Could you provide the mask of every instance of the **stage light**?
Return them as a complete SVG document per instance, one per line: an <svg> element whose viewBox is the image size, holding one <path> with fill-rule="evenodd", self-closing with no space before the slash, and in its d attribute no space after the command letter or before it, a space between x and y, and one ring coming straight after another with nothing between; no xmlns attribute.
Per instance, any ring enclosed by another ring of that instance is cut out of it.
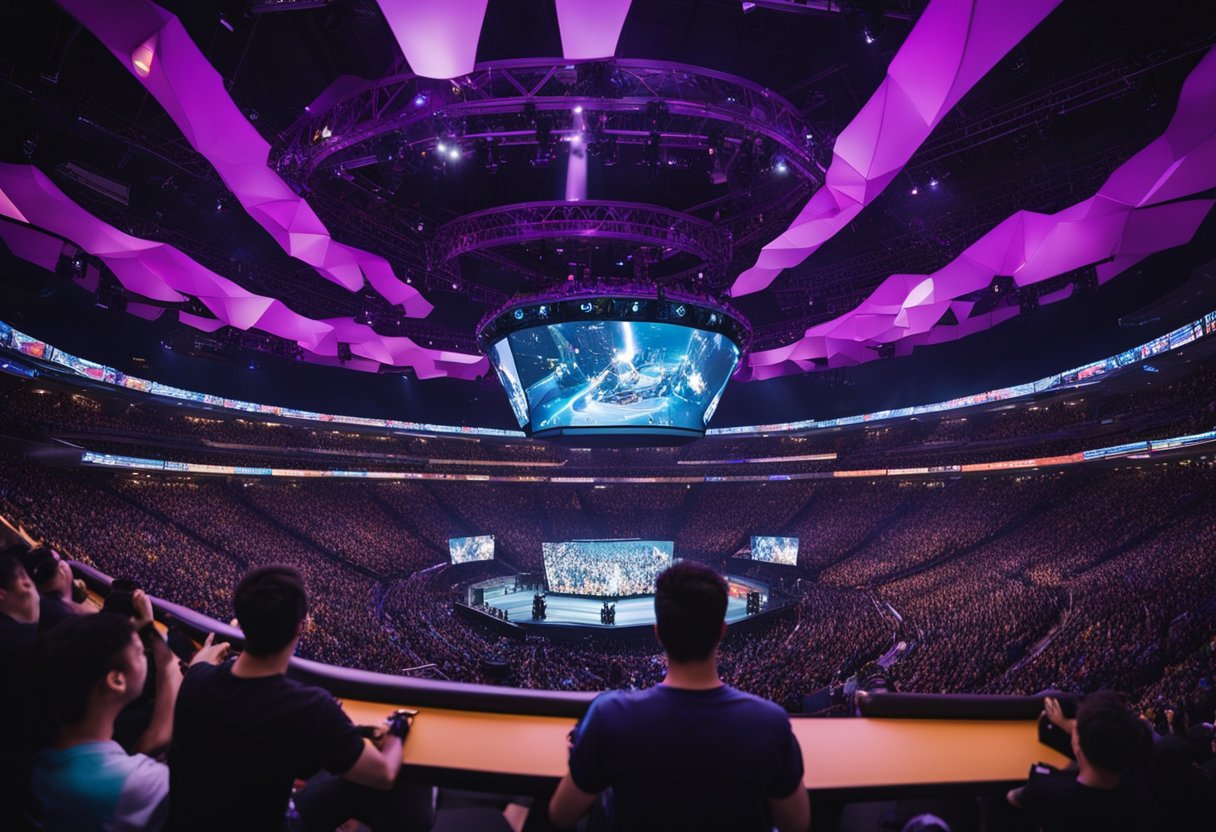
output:
<svg viewBox="0 0 1216 832"><path fill-rule="evenodd" d="M633 302L631 307L631 311L635 313L639 312L640 309L640 305L637 301Z"/></svg>
<svg viewBox="0 0 1216 832"><path fill-rule="evenodd" d="M582 134L575 133L571 136L569 140L571 145L577 146L581 145L582 141Z"/></svg>
<svg viewBox="0 0 1216 832"><path fill-rule="evenodd" d="M915 196L919 194L919 188L916 186L914 184L910 190L910 195Z"/></svg>
<svg viewBox="0 0 1216 832"><path fill-rule="evenodd" d="M578 105L574 107L573 112L576 114L581 114L583 111L583 107L580 105Z"/></svg>
<svg viewBox="0 0 1216 832"><path fill-rule="evenodd" d="M456 161L461 158L461 153L459 148L453 148L449 154L449 159Z"/></svg>
<svg viewBox="0 0 1216 832"><path fill-rule="evenodd" d="M332 137L332 132L331 128L327 124L321 128L320 135L321 139L328 139Z"/></svg>
<svg viewBox="0 0 1216 832"><path fill-rule="evenodd" d="M743 14L749 14L755 11L758 5L754 2L742 2L741 5Z"/></svg>
<svg viewBox="0 0 1216 832"><path fill-rule="evenodd" d="M682 304L675 307L675 313L677 317L684 317L686 313L686 308Z"/></svg>
<svg viewBox="0 0 1216 832"><path fill-rule="evenodd" d="M524 311L521 309L515 309L513 315L516 320L522 320L524 316Z"/></svg>
<svg viewBox="0 0 1216 832"><path fill-rule="evenodd" d="M875 43L876 39L870 29L867 27L863 29L863 39L865 43L871 45Z"/></svg>
<svg viewBox="0 0 1216 832"><path fill-rule="evenodd" d="M438 153L443 154L447 153L448 149L445 143L440 142L436 145L436 149Z"/></svg>
<svg viewBox="0 0 1216 832"><path fill-rule="evenodd" d="M155 53L156 40L155 35L136 48L132 54L132 62L137 74L141 77L147 77L150 73Z"/></svg>
<svg viewBox="0 0 1216 832"><path fill-rule="evenodd" d="M417 93L413 99L413 106L420 108L425 106L428 100L428 96L423 93Z"/></svg>
<svg viewBox="0 0 1216 832"><path fill-rule="evenodd" d="M939 179L933 178L928 182L930 189L937 189L939 185Z"/></svg>
<svg viewBox="0 0 1216 832"><path fill-rule="evenodd" d="M589 313L593 310L593 306L591 302L585 301L580 304L580 310L584 313Z"/></svg>

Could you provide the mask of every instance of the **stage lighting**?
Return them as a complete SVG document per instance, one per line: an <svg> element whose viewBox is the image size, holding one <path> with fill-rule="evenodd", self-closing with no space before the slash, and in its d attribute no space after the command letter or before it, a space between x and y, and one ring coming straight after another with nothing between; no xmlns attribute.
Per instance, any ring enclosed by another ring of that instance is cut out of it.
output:
<svg viewBox="0 0 1216 832"><path fill-rule="evenodd" d="M583 107L580 105L578 105L574 107L573 112L576 114L581 114L583 111Z"/></svg>
<svg viewBox="0 0 1216 832"><path fill-rule="evenodd" d="M576 146L581 145L582 141L582 135L578 133L571 135L569 140L571 145Z"/></svg>
<svg viewBox="0 0 1216 832"><path fill-rule="evenodd" d="M742 2L741 5L743 14L749 14L755 11L758 5L754 2Z"/></svg>
<svg viewBox="0 0 1216 832"><path fill-rule="evenodd" d="M933 178L928 182L930 189L937 189L939 185L939 179Z"/></svg>
<svg viewBox="0 0 1216 832"><path fill-rule="evenodd" d="M449 159L453 161L458 161L461 157L461 153L459 148L453 148L449 154Z"/></svg>
<svg viewBox="0 0 1216 832"><path fill-rule="evenodd" d="M436 151L441 154L446 154L448 151L447 145L443 142L439 142L436 146Z"/></svg>
<svg viewBox="0 0 1216 832"><path fill-rule="evenodd" d="M522 320L524 316L524 311L522 308L518 308L514 311L513 315L516 320Z"/></svg>
<svg viewBox="0 0 1216 832"><path fill-rule="evenodd" d="M413 99L413 106L420 108L425 106L428 100L428 96L423 93L417 93Z"/></svg>
<svg viewBox="0 0 1216 832"><path fill-rule="evenodd" d="M876 39L870 29L867 27L863 29L863 39L865 43L871 45L875 43Z"/></svg>
<svg viewBox="0 0 1216 832"><path fill-rule="evenodd" d="M914 184L910 190L910 194L913 196L917 196L919 193L919 188L916 186Z"/></svg>

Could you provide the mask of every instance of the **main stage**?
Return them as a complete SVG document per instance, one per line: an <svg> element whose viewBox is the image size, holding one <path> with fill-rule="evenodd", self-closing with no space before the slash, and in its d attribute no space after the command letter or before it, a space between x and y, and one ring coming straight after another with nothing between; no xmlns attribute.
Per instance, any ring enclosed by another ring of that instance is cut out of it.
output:
<svg viewBox="0 0 1216 832"><path fill-rule="evenodd" d="M617 630L634 627L649 627L655 623L654 596L641 596L615 601L616 621L614 625L601 625L600 616L604 598L546 594L546 618L542 620L532 618L533 591L519 591L485 598L485 604L506 612L511 623L533 626L594 628L606 630ZM746 598L729 597L726 620L732 623L746 618Z"/></svg>

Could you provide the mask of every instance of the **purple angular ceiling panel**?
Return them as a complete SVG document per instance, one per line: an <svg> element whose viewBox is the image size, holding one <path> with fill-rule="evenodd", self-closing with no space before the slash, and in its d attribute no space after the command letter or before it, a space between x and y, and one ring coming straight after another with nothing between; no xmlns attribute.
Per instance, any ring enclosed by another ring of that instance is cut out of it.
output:
<svg viewBox="0 0 1216 832"><path fill-rule="evenodd" d="M376 0L414 74L429 78L450 79L471 73L476 63L476 53L488 0Z"/></svg>
<svg viewBox="0 0 1216 832"><path fill-rule="evenodd" d="M179 311L178 316L179 322L208 333L216 331L226 325L223 321L194 315L183 311Z"/></svg>
<svg viewBox="0 0 1216 832"><path fill-rule="evenodd" d="M888 68L887 76L856 117L839 135L823 187L816 193L785 232L763 248L754 266L741 273L731 288L732 295L741 296L766 289L781 271L803 261L848 223L890 183L945 115L992 67L1059 4L1059 0L932 0Z"/></svg>
<svg viewBox="0 0 1216 832"><path fill-rule="evenodd" d="M28 165L0 164L0 206L9 206L0 213L69 240L102 260L126 289L150 299L177 303L194 296L216 315L216 320L179 312L180 322L209 332L228 324L241 329L257 329L294 341L307 351L308 360L336 357L338 341L350 341L353 351L386 356L394 366L414 366L420 377L448 376L471 379L486 373L489 364L484 357L423 348L406 338L390 338L350 319L314 320L293 311L278 299L257 295L204 267L173 246L131 236L90 215L59 190L43 173ZM38 240L31 233L53 241L56 252L62 248L62 241L26 227L0 222L0 233L18 256L53 268L38 246L32 248L21 241Z"/></svg>
<svg viewBox="0 0 1216 832"><path fill-rule="evenodd" d="M893 344L901 355L916 345L965 337L1019 315L1019 305L1002 306L972 318L973 302L961 299L989 287L997 276L1011 276L1018 287L1027 287L1087 265L1096 265L1099 283L1104 283L1149 255L1188 242L1212 210L1216 200L1194 197L1216 187L1216 106L1211 105L1216 83L1216 51L1208 51L1185 82L1175 113L1165 133L1116 169L1094 196L1053 214L1021 211L1001 222L943 268L929 276L891 275L853 311L809 329L796 343L750 354L735 376L746 381L805 371L807 360L837 366L873 359L880 344ZM1040 305L1070 296L1071 286L1037 298ZM947 309L960 321L957 325L938 326Z"/></svg>
<svg viewBox="0 0 1216 832"><path fill-rule="evenodd" d="M380 275L372 286L383 293L390 291L411 317L425 317L433 307L410 286L390 287L384 275L393 273L385 258L334 242L325 226L304 200L267 166L270 147L227 94L221 77L208 62L175 16L147 0L59 0L59 4L90 30L162 106L196 151L208 159L241 205L286 252L317 269L320 274L348 290L356 291L364 285L364 270L378 269ZM444 9L455 5L450 2L433 4Z"/></svg>
<svg viewBox="0 0 1216 832"><path fill-rule="evenodd" d="M614 55L622 28L631 4L631 0L555 0L564 58L575 60L606 58Z"/></svg>

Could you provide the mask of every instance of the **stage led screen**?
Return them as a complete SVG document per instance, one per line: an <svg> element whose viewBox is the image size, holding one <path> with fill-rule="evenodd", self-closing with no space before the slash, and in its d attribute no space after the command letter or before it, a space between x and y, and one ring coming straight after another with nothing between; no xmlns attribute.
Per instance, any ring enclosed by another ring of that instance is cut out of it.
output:
<svg viewBox="0 0 1216 832"><path fill-rule="evenodd" d="M593 320L549 324L514 332L496 343L490 352L521 426L530 425L534 433L567 429L625 429L638 431L672 429L701 433L712 416L726 384L739 359L739 348L723 334L667 323L635 321Z"/></svg>
<svg viewBox="0 0 1216 832"><path fill-rule="evenodd" d="M478 536L449 539L449 548L452 564L472 562L493 560L495 550L495 540L493 535Z"/></svg>
<svg viewBox="0 0 1216 832"><path fill-rule="evenodd" d="M751 556L753 560L786 565L796 565L800 538L791 537L752 536L751 541Z"/></svg>
<svg viewBox="0 0 1216 832"><path fill-rule="evenodd" d="M657 575L671 565L673 560L673 541L614 540L610 541L573 541L542 544L542 553L549 591L564 594L615 597L653 594Z"/></svg>

